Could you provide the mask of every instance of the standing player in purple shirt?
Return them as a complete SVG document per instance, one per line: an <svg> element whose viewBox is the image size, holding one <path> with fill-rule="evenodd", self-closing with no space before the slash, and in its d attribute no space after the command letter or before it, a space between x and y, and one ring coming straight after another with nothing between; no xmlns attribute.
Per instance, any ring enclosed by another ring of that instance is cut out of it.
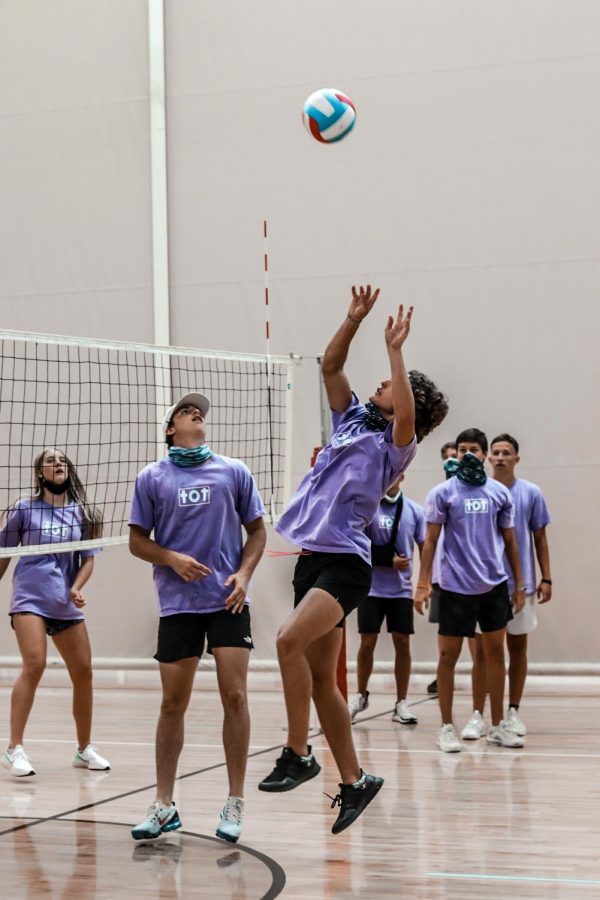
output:
<svg viewBox="0 0 600 900"><path fill-rule="evenodd" d="M73 712L79 745L72 762L76 767L100 770L110 769L110 763L99 754L91 744L93 696L90 642L82 611L85 601L82 590L91 576L98 548L74 552L59 552L19 557L13 577L12 598L9 612L23 661L23 668L13 688L11 699L11 738L1 763L16 777L34 775L35 771L23 747L24 731L34 700L36 689L46 666L47 636L51 637L65 663L73 685ZM51 552L62 543L99 537L102 529L100 512L88 504L85 491L73 464L62 451L48 447L34 461L34 494L30 497L20 499L9 511L0 531L0 546L4 548L45 544ZM5 574L11 559L3 557L0 561L0 578Z"/></svg>
<svg viewBox="0 0 600 900"><path fill-rule="evenodd" d="M519 716L519 707L523 694L527 673L527 659L528 635L537 628L536 599L541 604L548 602L552 596L552 584L549 548L545 529L552 519L540 488L531 482L516 477L515 469L520 460L518 441L508 433L496 436L491 443L489 459L495 479L507 487L511 494L515 507L515 528L526 593L526 601L523 610L507 624L507 644L509 655L509 706L506 719L508 727L518 735L523 736L527 735L527 728ZM505 559L505 566L509 581L509 589L515 587L511 567ZM541 574L540 581L536 584L534 548Z"/></svg>
<svg viewBox="0 0 600 900"><path fill-rule="evenodd" d="M488 446L485 433L472 427L457 436L457 459L459 463L455 475L429 492L425 506L427 529L414 605L421 615L427 605L433 560L440 533L444 529L443 554L440 561L438 694L442 723L436 744L444 753L462 750L453 722L454 669L461 650L464 637L474 637L477 623L481 629L486 665L487 686L490 693L492 724L486 738L487 742L506 747L521 747L523 740L508 729L502 717L505 678L504 641L507 623L513 618L504 561L505 551L515 577L516 586L512 594L512 605L517 613L523 608L525 598L521 567L514 527L514 508L509 490L487 477L483 468Z"/></svg>
<svg viewBox="0 0 600 900"><path fill-rule="evenodd" d="M395 676L397 697L391 721L406 725L416 725L418 720L406 701L411 668L410 637L414 632L414 619L412 579L414 547L416 543L420 553L425 537L425 524L423 508L405 496L401 489L403 474L394 483L384 497L367 531L372 543L372 585L368 596L358 607L358 628L361 638L357 659L357 694L348 704L352 721L358 713L367 709L369 704L368 682L372 672L375 647L384 619L393 642L395 654Z"/></svg>
<svg viewBox="0 0 600 900"><path fill-rule="evenodd" d="M307 743L311 692L320 721L341 776L340 792L333 802L342 808L331 830L337 834L349 826L378 792L384 780L362 772L353 745L348 707L336 683L336 668L341 644L343 620L368 594L371 585L370 542L364 530L375 514L382 496L406 468L416 452L416 444L443 420L448 408L445 398L422 373L405 371L402 349L410 330L412 306L405 316L402 305L395 320L389 316L384 332L392 379L383 381L365 408L352 392L344 369L350 345L360 325L372 308L380 291L353 287L349 312L324 353L322 371L332 412L333 435L318 455L313 469L306 475L276 529L291 543L303 548L294 575L295 610L278 632L277 647L288 717L288 742L273 771L259 785L259 790L275 792L290 790L318 774L320 768Z"/></svg>
<svg viewBox="0 0 600 900"><path fill-rule="evenodd" d="M145 820L132 830L134 840L147 840L182 827L172 794L184 736L184 717L191 695L197 667L205 645L215 659L219 689L224 712L223 739L230 790L215 834L230 842L237 842L242 830L244 783L250 732L250 723L247 702L247 671L252 644L248 593L250 578L263 553L266 539L263 504L249 469L241 461L214 454L205 442L205 419L210 403L201 393L185 394L166 414L163 425L169 456L142 469L136 480L130 516L130 552L152 564L160 618L157 651L162 687L162 702L156 736L157 793ZM248 536L243 544L242 525Z"/></svg>

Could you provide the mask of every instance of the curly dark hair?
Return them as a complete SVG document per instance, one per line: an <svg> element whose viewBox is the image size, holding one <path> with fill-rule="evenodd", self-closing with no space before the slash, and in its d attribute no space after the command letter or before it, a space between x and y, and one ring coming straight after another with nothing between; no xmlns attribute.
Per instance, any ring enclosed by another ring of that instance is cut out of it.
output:
<svg viewBox="0 0 600 900"><path fill-rule="evenodd" d="M449 411L448 401L444 394L440 392L434 382L421 372L416 370L410 370L408 374L412 389L415 405L415 431L418 443L442 423Z"/></svg>

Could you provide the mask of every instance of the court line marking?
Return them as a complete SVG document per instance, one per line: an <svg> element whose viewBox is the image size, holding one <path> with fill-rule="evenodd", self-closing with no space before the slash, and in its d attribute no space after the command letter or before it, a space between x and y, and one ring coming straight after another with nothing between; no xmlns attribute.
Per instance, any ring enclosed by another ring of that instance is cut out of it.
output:
<svg viewBox="0 0 600 900"><path fill-rule="evenodd" d="M0 831L0 838L4 835L50 821L58 820L62 818L118 800L151 790L157 786L157 782L124 792L71 809L48 816L41 817L14 827ZM226 766L226 760L176 776L175 783L179 782L185 779L209 772ZM281 749L286 745L280 743L248 754L248 759ZM309 733L308 738L313 739L320 736L321 732Z"/></svg>
<svg viewBox="0 0 600 900"><path fill-rule="evenodd" d="M600 880L588 879L576 879L539 877L535 876L503 875L466 873L426 872L424 877L437 878L443 878L478 880L509 881L544 883L564 885L600 885Z"/></svg>
<svg viewBox="0 0 600 900"><path fill-rule="evenodd" d="M171 837L178 835L184 835L202 839L218 845L222 849L226 852L242 851L254 857L264 864L270 872L272 880L271 887L259 900L274 900L284 889L286 882L286 873L279 863L265 854L241 843L230 843L213 836L181 829L171 833ZM66 819L63 821L74 823L80 822L98 825L113 825L129 828L133 827L131 823L111 822L102 820L72 819ZM144 840L135 842L133 846L144 846Z"/></svg>
<svg viewBox="0 0 600 900"><path fill-rule="evenodd" d="M492 748L490 753L495 757L501 757L507 759L548 758L565 758L570 759L575 758L592 759L596 759L600 758L600 754L590 754L546 753L534 751L518 751L512 750L508 752L503 751L499 752ZM408 748L375 748L370 746L362 748L360 746L356 748L358 752L363 752L407 754L428 754L441 756L442 752L438 749L434 748L430 749ZM453 754L451 758L459 759L463 758L480 757L485 755L483 751L477 752L466 750L462 756L459 754Z"/></svg>

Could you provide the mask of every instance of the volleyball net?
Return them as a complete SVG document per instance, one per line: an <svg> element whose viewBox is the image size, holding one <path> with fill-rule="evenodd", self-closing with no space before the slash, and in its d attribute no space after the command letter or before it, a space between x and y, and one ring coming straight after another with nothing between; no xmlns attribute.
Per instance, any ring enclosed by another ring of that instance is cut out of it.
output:
<svg viewBox="0 0 600 900"><path fill-rule="evenodd" d="M165 412L184 393L197 390L207 395L212 405L207 418L207 441L215 453L240 459L250 467L265 504L268 522L279 516L289 495L291 409L293 365L291 358L198 350L7 331L0 331L0 511L4 517L19 499L32 498L34 485L34 459L47 447L62 451L71 460L86 491L88 504L98 510L103 520L102 537L95 540L53 544L54 551L127 542L129 509L136 476L143 467L167 454L161 427ZM48 550L48 544L41 539L40 545L0 549L0 558Z"/></svg>

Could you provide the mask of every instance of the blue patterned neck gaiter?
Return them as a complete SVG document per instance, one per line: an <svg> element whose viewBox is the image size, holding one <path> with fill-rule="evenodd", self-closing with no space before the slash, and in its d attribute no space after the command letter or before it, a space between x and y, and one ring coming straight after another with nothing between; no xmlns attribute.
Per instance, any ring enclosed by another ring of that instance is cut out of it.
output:
<svg viewBox="0 0 600 900"><path fill-rule="evenodd" d="M365 425L369 430L382 432L386 430L387 426L390 424L388 420L384 418L379 409L369 400L365 405L367 412L364 422Z"/></svg>
<svg viewBox="0 0 600 900"><path fill-rule="evenodd" d="M487 477L485 473L483 461L473 453L467 452L461 461L457 473L457 478L462 482L469 485L477 486L481 486L486 483Z"/></svg>
<svg viewBox="0 0 600 900"><path fill-rule="evenodd" d="M168 450L169 459L176 465L180 467L189 467L198 465L204 463L213 456L213 452L206 443L194 448L186 448L171 446Z"/></svg>

